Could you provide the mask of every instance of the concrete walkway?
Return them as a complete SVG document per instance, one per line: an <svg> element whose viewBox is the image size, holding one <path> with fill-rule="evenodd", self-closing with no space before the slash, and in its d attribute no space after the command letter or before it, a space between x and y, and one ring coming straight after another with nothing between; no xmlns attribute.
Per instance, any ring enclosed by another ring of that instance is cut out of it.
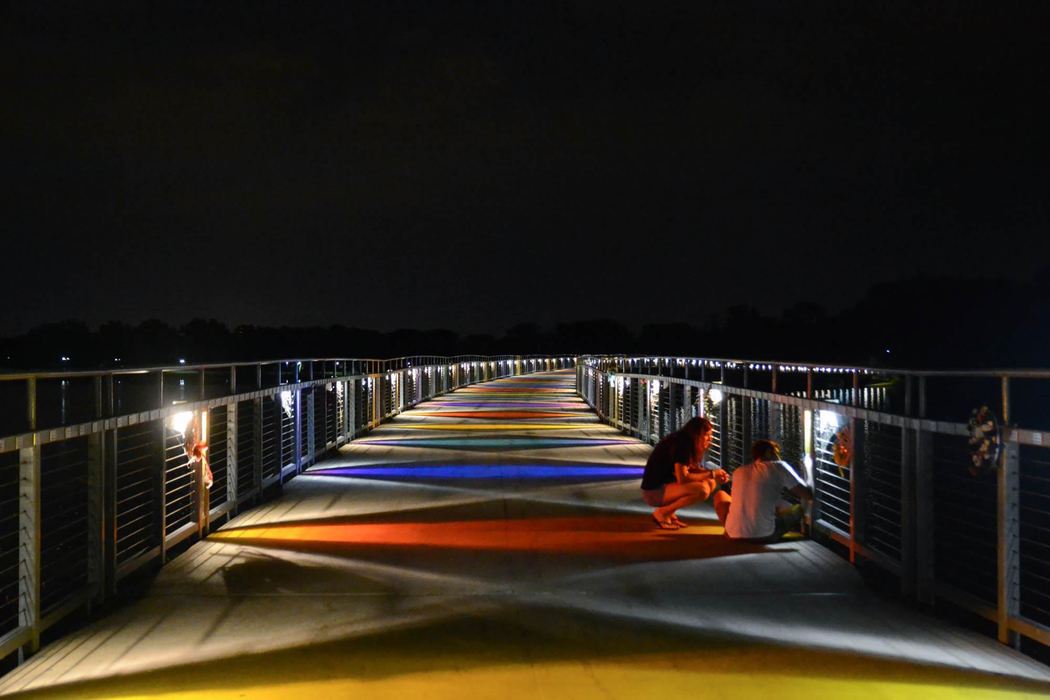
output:
<svg viewBox="0 0 1050 700"><path fill-rule="evenodd" d="M0 693L41 697L324 698L329 697L526 698L755 697L989 697L1050 695L1050 669L994 642L885 601L867 590L849 563L811 541L752 547L728 541L706 505L680 514L693 524L680 532L655 529L637 491L641 468L650 448L600 423L572 391L573 372L557 372L502 380L463 389L407 412L286 485L282 497L241 515L165 567L143 598L55 643L0 680Z"/></svg>

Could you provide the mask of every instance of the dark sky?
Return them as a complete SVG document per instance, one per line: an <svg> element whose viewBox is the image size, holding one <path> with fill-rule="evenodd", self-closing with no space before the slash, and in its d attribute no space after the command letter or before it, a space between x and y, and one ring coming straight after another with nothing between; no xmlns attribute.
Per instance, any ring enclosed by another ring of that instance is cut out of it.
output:
<svg viewBox="0 0 1050 700"><path fill-rule="evenodd" d="M185 322L194 317L267 325L341 324L384 330L405 327L501 332L514 324L612 317L633 326L654 321L703 322L707 313L745 302L772 313L800 300L816 300L835 310L856 301L870 284L920 273L1028 277L1047 264L1049 42L1046 3L917 3L729 2L194 2L30 2L6 2L0 12L0 154L4 170L0 336L61 319Z"/></svg>

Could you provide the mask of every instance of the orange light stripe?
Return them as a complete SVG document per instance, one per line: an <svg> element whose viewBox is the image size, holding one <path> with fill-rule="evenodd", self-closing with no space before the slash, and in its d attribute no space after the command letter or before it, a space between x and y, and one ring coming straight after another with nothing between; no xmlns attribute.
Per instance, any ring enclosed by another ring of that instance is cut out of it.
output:
<svg viewBox="0 0 1050 700"><path fill-rule="evenodd" d="M671 534L651 526L643 516L601 516L597 517L468 521L391 523L294 525L224 530L209 536L208 540L259 544L272 543L276 546L322 546L326 545L373 546L440 547L457 549L531 551L573 554L591 553L629 558L688 558L696 555L697 536L720 549L724 531L720 525L697 521L687 530ZM667 538L667 544L658 544Z"/></svg>

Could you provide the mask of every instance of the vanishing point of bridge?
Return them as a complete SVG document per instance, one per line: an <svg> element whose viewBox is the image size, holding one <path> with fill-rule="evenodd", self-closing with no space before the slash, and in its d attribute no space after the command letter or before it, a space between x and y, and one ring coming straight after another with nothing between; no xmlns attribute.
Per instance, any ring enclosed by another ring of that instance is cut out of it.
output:
<svg viewBox="0 0 1050 700"><path fill-rule="evenodd" d="M80 436L61 433L26 446L24 435L1 444L18 459L19 503L36 500L37 539L18 529L22 552L16 594L17 622L37 625L18 624L7 634L8 648L32 651L41 633L44 645L0 679L0 693L39 697L619 697L841 697L988 697L1050 693L1050 669L990 637L956 627L900 601L900 592L937 584L923 579L923 564L897 569L901 590L880 591L865 583L849 559L880 560L868 484L821 463L820 422L833 419L812 410L808 401L831 401L871 445L880 444L880 419L907 436L908 422L889 420L884 394L859 394L856 378L847 397L818 396L808 376L807 396L785 390L783 406L769 392L737 387L719 377L659 372L605 359L581 363L551 358L498 369L465 362L444 378L410 364L385 374L294 376L227 401L208 398L204 370L193 402L180 397L172 408L147 410ZM707 505L681 512L692 526L674 533L653 528L637 486L652 439L698 411L712 417L720 432L713 453L728 466L749 437L783 434L798 419L800 452L823 505L813 537L762 546L729 541ZM171 441L171 421L181 415L209 438L214 485L204 490L202 473L187 470L182 440ZM104 524L116 537L90 531L53 550L61 524L47 519L61 506L65 522ZM83 493L69 499L48 492L48 479L81 470ZM842 500L869 502L867 513L836 526ZM145 491L134 484L150 478L150 449L164 457ZM67 623L93 599L97 610L79 626ZM898 552L920 547L899 531ZM234 369L225 393L239 392ZM111 386L98 396L120 396Z"/></svg>

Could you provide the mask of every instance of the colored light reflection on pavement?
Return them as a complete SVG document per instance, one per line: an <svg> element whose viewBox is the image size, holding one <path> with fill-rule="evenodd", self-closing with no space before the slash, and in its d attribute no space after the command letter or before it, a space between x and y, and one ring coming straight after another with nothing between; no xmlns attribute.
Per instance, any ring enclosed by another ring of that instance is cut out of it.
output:
<svg viewBox="0 0 1050 700"><path fill-rule="evenodd" d="M487 407L497 409L510 409L523 407L545 409L574 409L578 412L593 415L590 409L581 406L580 402L537 402L526 400L519 401L487 402L465 401L461 402L455 401L434 401L426 402L425 406L429 408L436 407L476 408L481 407Z"/></svg>
<svg viewBox="0 0 1050 700"><path fill-rule="evenodd" d="M643 469L639 467L623 467L568 465L499 465L480 464L476 465L432 465L352 467L328 469L321 468L309 471L312 475L358 477L386 477L454 479L500 479L623 478L641 477Z"/></svg>
<svg viewBox="0 0 1050 700"><path fill-rule="evenodd" d="M440 412L424 411L417 411L412 414L415 416L457 418L470 418L490 420L495 419L535 419L558 418L572 418L578 420L583 417L580 413L529 411L497 411L444 411Z"/></svg>
<svg viewBox="0 0 1050 700"><path fill-rule="evenodd" d="M647 561L655 559L695 559L698 555L723 556L759 551L760 547L743 547L726 539L719 523L695 523L676 537L648 526L643 518L631 516L594 516L571 518L541 518L431 522L306 524L225 529L209 538L218 542L248 541L258 545L277 545L310 549L338 545L357 547L395 546L505 551L527 551Z"/></svg>
<svg viewBox="0 0 1050 700"><path fill-rule="evenodd" d="M435 423L423 424L410 424L405 423L397 425L398 430L425 430L448 431L474 431L478 430L493 431L551 430L577 430L594 429L594 423L524 423L474 424L470 423L440 424Z"/></svg>
<svg viewBox="0 0 1050 700"><path fill-rule="evenodd" d="M808 540L762 547L728 540L712 514L699 508L680 513L691 526L675 532L656 529L637 489L648 446L598 422L557 424L563 417L529 415L536 423L505 423L484 436L404 437L414 420L457 419L456 430L477 431L496 417L471 415L465 408L587 408L574 394L572 370L455 391L381 426L285 484L282 496L241 513L159 571L145 596L108 619L47 647L6 677L0 691L36 698L166 698L224 700L236 698L517 699L754 698L1007 698L1050 694L1050 672L1023 665L1013 651L991 640L963 634L865 593L849 563ZM525 435L545 422L574 436ZM411 458L438 460L413 464L396 447L425 448ZM530 386L528 394L509 394L511 384ZM438 449L469 449L470 455L448 455ZM556 388L547 396L540 397L532 385Z"/></svg>
<svg viewBox="0 0 1050 700"><path fill-rule="evenodd" d="M385 445L409 447L451 448L470 447L493 449L504 448L516 448L547 449L563 447L589 447L636 444L632 441L623 439L559 438L555 437L539 438L527 438L479 437L475 438L378 438L357 440L354 444L367 445Z"/></svg>

